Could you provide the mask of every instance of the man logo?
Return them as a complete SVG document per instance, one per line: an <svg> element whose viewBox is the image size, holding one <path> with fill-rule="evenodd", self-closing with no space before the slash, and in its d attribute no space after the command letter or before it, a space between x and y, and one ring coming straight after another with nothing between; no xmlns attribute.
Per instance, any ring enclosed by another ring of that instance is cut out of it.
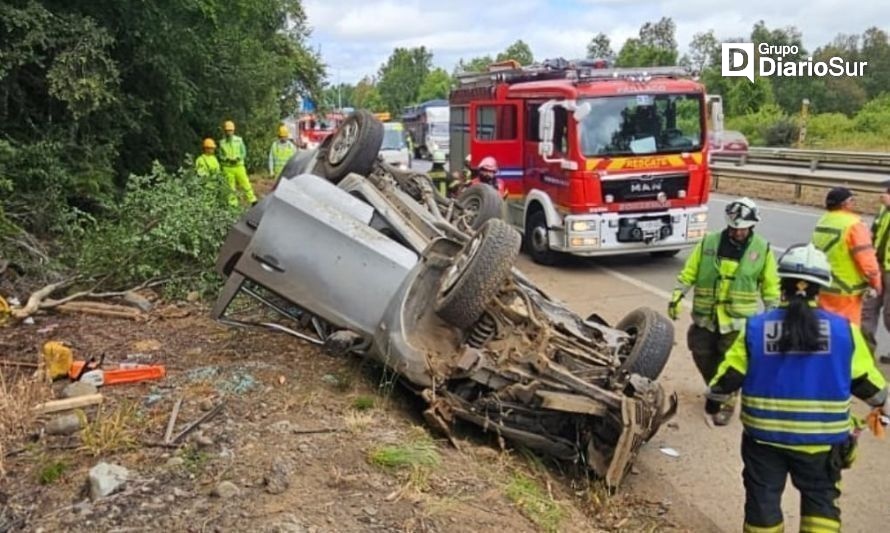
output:
<svg viewBox="0 0 890 533"><path fill-rule="evenodd" d="M721 57L722 61L722 75L725 77L747 77L753 84L754 80L754 43L722 43Z"/></svg>

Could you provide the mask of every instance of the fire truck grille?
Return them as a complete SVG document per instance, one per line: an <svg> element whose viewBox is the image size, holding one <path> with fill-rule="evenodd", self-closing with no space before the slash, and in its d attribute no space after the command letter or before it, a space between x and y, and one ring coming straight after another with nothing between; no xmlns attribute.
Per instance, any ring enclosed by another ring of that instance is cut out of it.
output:
<svg viewBox="0 0 890 533"><path fill-rule="evenodd" d="M687 190L689 178L688 174L670 174L666 175L636 176L623 179L602 180L602 192L603 196L609 195L613 196L615 202L626 202L656 200L661 192L666 195L666 199L676 199L680 190Z"/></svg>

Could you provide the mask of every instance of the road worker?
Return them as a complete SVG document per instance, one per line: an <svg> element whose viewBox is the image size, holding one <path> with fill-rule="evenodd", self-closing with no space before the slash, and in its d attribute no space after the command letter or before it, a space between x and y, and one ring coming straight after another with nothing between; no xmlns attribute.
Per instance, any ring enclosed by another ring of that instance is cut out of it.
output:
<svg viewBox="0 0 890 533"><path fill-rule="evenodd" d="M817 248L825 253L832 268L832 285L822 291L818 304L824 309L844 316L857 326L862 324L862 307L864 296L874 297L882 291L881 273L869 230L853 211L854 196L851 190L843 187L835 187L828 192L825 203L827 211L817 222L811 241Z"/></svg>
<svg viewBox="0 0 890 533"><path fill-rule="evenodd" d="M441 151L434 151L432 158L432 167L428 174L432 181L437 191L443 196L448 196L450 188L455 185L454 181L450 179L445 167L446 160L445 153Z"/></svg>
<svg viewBox="0 0 890 533"><path fill-rule="evenodd" d="M204 138L202 145L203 154L196 158L195 167L197 174L202 177L207 178L216 177L221 171L220 163L216 157L215 153L217 146L215 142L212 138Z"/></svg>
<svg viewBox="0 0 890 533"><path fill-rule="evenodd" d="M229 201L231 205L238 205L238 199L235 193L236 188L241 190L249 203L255 204L257 200L247 174L245 163L247 154L244 142L240 136L235 135L235 123L229 120L224 123L225 137L219 143L220 162L228 185L232 192Z"/></svg>
<svg viewBox="0 0 890 533"><path fill-rule="evenodd" d="M879 319L882 315L884 328L890 331L890 291L886 290L890 282L890 180L883 183L883 190L880 196L881 207L872 224L871 231L882 280L882 292L875 298L868 298L864 300L862 314L862 326L863 332L873 352L876 352L877 343L876 338ZM884 363L890 363L890 356L885 355L879 358Z"/></svg>
<svg viewBox="0 0 890 533"><path fill-rule="evenodd" d="M839 504L841 471L853 463L859 429L850 412L851 396L855 396L875 408L868 418L873 432L880 433L890 420L890 400L885 379L876 368L861 331L844 316L816 308L821 289L832 287L832 267L824 254L811 244L793 246L779 260L778 275L781 279L781 304L778 308L751 317L727 352L708 388L709 407L720 405L731 394L741 388L743 433L741 452L744 465L743 478L746 492L744 532L781 533L784 529L781 499L788 475L800 494L800 531L806 533L840 532Z"/></svg>
<svg viewBox="0 0 890 533"><path fill-rule="evenodd" d="M284 125L280 125L278 129L278 140L274 142L270 148L268 158L268 167L269 173L272 178L278 178L287 161L298 152L296 145L289 139L289 133L288 128Z"/></svg>
<svg viewBox="0 0 890 533"><path fill-rule="evenodd" d="M728 203L725 212L727 227L719 233L709 233L693 250L680 273L668 307L668 314L674 321L679 317L681 301L689 289L693 287L692 322L687 334L687 344L696 365L706 383L712 379L725 352L735 340L746 319L758 312L758 298L769 308L776 307L779 299L779 281L776 271L776 260L767 241L752 230L761 219L756 205L750 198L742 198ZM722 426L730 423L735 407L735 396L729 396L726 402L713 415L714 424Z"/></svg>

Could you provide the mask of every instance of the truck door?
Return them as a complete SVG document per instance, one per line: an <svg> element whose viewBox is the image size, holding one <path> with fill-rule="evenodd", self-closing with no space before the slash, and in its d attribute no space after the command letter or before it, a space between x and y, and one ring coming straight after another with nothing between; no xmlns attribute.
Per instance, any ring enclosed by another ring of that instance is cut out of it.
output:
<svg viewBox="0 0 890 533"><path fill-rule="evenodd" d="M527 165L526 190L538 189L547 193L555 205L567 205L569 201L569 179L571 146L570 123L570 114L567 108L560 105L550 105L550 103L529 103L528 116L534 115L535 128L526 134L534 140L527 147ZM541 111L552 114L552 118L548 121L549 127L541 128ZM548 156L540 153L540 146L543 142L552 148Z"/></svg>
<svg viewBox="0 0 890 533"><path fill-rule="evenodd" d="M471 128L474 133L471 152L474 168L484 158L489 156L494 157L498 165L498 177L506 187L508 197L515 197L523 195L523 146L519 111L517 102L495 101L491 102L475 102L470 106L471 118Z"/></svg>

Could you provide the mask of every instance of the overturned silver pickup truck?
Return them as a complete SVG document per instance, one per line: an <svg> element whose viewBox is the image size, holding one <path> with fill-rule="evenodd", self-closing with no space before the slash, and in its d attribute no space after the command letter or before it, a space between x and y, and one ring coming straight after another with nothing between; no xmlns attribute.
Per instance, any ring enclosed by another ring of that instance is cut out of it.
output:
<svg viewBox="0 0 890 533"><path fill-rule="evenodd" d="M673 324L649 308L634 310L613 329L595 314L584 319L546 295L514 267L522 237L499 218L503 206L495 190L484 184L469 188L455 201L439 195L426 175L391 167L378 158L383 126L371 115L362 110L352 115L318 150L302 153L289 162L277 187L232 228L221 250L216 267L228 280L212 311L216 319L232 324L245 325L225 314L237 294L248 294L279 313L285 321L262 323L339 353L359 353L397 373L405 384L426 401L425 420L448 437L459 420L554 457L584 465L616 488L638 450L676 410L677 400L654 381L662 371L673 345Z"/></svg>

